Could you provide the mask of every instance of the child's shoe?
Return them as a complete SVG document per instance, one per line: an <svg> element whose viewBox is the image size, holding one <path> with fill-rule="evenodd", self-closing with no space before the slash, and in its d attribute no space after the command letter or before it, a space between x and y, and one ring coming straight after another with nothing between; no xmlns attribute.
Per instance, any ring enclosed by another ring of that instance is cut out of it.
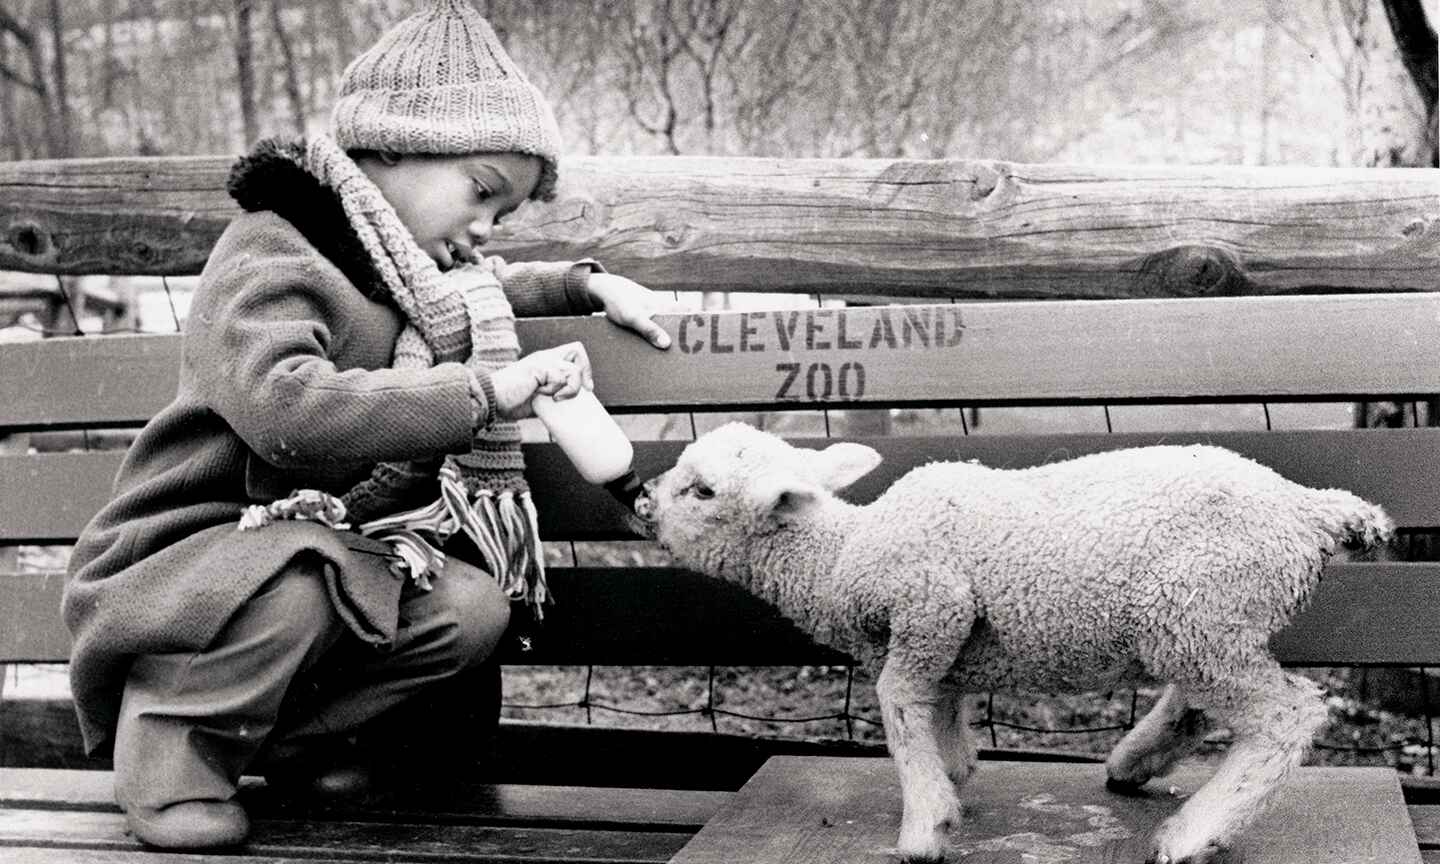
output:
<svg viewBox="0 0 1440 864"><path fill-rule="evenodd" d="M126 823L131 833L142 842L155 847L171 849L202 849L235 846L244 842L250 831L249 819L244 809L234 801L193 800L179 802L162 808L130 807L125 810Z"/></svg>
<svg viewBox="0 0 1440 864"><path fill-rule="evenodd" d="M361 799L371 791L371 771L363 762L354 746L342 741L319 746L304 747L284 744L270 748L258 767L258 772L265 778L267 787L282 796L289 798L310 798L319 801L341 801Z"/></svg>

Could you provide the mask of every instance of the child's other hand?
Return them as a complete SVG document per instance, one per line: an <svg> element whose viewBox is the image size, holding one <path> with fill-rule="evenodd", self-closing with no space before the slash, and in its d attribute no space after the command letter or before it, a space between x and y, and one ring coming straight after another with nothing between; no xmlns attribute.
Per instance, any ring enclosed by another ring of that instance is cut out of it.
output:
<svg viewBox="0 0 1440 864"><path fill-rule="evenodd" d="M497 415L510 420L531 416L530 402L537 393L544 393L561 400L573 397L582 387L593 389L593 382L590 361L582 343L574 342L533 352L521 358L517 362L492 373L491 380L495 393Z"/></svg>
<svg viewBox="0 0 1440 864"><path fill-rule="evenodd" d="M652 316L664 310L664 305L655 292L625 277L609 273L592 272L588 278L588 289L593 298L603 305L606 317L613 323L633 330L659 349L668 349L671 343L669 335L652 320Z"/></svg>

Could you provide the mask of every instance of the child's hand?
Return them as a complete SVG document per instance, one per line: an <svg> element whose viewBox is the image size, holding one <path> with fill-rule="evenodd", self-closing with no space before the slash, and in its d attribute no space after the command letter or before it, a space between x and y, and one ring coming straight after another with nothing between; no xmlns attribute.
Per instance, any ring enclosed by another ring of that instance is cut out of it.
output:
<svg viewBox="0 0 1440 864"><path fill-rule="evenodd" d="M530 402L537 393L544 393L561 400L570 398L577 394L581 387L593 388L592 372L588 355L582 343L572 343L533 352L521 358L517 362L492 373L491 380L495 393L497 415L510 420L531 416Z"/></svg>
<svg viewBox="0 0 1440 864"><path fill-rule="evenodd" d="M592 272L588 278L588 289L593 298L603 304L606 317L613 323L633 330L659 349L668 349L671 342L669 335L652 320L652 316L663 310L658 296L649 289L625 277L609 273Z"/></svg>

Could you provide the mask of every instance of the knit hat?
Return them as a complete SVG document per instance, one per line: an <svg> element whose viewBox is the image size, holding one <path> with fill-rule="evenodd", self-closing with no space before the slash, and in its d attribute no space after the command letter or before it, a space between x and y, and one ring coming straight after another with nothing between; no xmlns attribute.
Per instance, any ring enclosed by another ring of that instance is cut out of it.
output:
<svg viewBox="0 0 1440 864"><path fill-rule="evenodd" d="M560 132L549 104L507 54L490 24L465 0L435 0L426 9L399 22L350 63L342 75L340 93L331 117L331 134L341 148L417 154L525 153L542 159L542 172L532 198L545 201L553 197L560 150Z"/></svg>

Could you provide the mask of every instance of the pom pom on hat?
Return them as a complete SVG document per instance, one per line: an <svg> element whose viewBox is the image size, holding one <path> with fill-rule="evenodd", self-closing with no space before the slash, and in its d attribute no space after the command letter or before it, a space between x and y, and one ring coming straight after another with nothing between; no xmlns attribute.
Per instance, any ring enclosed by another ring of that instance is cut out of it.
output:
<svg viewBox="0 0 1440 864"><path fill-rule="evenodd" d="M545 201L553 196L560 150L559 128L549 104L507 54L490 24L465 0L437 0L425 10L401 21L346 67L331 120L332 135L341 148L438 155L517 151L542 159L541 177L531 197Z"/></svg>

